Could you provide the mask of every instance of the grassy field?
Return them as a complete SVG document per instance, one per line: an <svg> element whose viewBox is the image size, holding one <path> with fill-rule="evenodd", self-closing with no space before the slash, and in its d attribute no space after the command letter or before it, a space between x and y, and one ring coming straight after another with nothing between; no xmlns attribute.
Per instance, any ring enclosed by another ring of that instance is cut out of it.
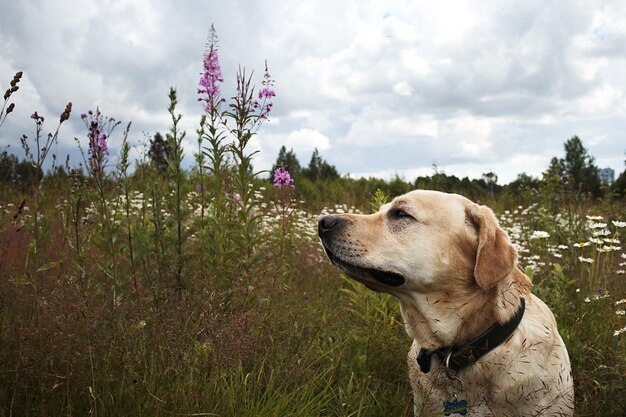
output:
<svg viewBox="0 0 626 417"><path fill-rule="evenodd" d="M177 200L176 187L147 168L125 179L108 179L100 186L78 175L47 179L31 193L20 194L6 187L3 192L0 223L3 241L0 278L0 416L79 416L83 415L208 416L353 416L411 415L411 401L405 359L411 342L405 334L395 301L340 276L324 257L316 240L316 218L320 211L295 200L297 189L286 192L258 179L252 182L250 225L243 225L241 201L232 197L216 203L215 197L197 191L202 178L186 172L180 179L182 200ZM504 209L505 203L494 200L501 222L521 251L520 265L533 277L534 291L552 307L573 362L578 416L623 416L626 412L626 316L625 256L620 243L624 238L624 204L568 204L555 214L538 203ZM370 211L364 203L362 207L332 206L323 212ZM215 204L222 204L222 212L215 211Z"/></svg>

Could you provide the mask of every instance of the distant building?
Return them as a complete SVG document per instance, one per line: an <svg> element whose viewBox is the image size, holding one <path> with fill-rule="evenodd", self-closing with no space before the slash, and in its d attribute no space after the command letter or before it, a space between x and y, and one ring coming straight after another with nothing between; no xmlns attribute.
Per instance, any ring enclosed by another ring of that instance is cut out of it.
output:
<svg viewBox="0 0 626 417"><path fill-rule="evenodd" d="M608 167L606 168L599 169L599 174L600 180L604 183L612 183L614 180L615 173L614 169Z"/></svg>

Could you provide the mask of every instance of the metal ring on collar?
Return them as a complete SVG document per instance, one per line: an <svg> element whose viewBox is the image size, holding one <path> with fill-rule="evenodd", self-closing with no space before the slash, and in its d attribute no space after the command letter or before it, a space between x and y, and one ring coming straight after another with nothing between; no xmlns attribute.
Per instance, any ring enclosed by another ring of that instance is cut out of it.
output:
<svg viewBox="0 0 626 417"><path fill-rule="evenodd" d="M445 367L449 369L449 364L452 353L452 350L450 349L447 354L444 360Z"/></svg>

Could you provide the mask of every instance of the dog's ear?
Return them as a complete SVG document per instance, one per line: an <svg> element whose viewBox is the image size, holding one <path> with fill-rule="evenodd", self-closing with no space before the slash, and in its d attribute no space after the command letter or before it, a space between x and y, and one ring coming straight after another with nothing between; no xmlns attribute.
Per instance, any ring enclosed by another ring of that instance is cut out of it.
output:
<svg viewBox="0 0 626 417"><path fill-rule="evenodd" d="M500 227L494 214L488 207L473 204L466 208L466 215L471 224L475 227L478 238L478 244L474 272L474 276L477 283L483 290L487 290L491 288L511 273L516 265L517 255L517 251L512 245L506 232Z"/></svg>

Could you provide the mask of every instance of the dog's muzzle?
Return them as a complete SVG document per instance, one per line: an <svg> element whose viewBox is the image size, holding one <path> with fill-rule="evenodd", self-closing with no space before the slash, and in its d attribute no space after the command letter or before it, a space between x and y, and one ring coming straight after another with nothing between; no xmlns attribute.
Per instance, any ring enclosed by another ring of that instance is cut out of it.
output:
<svg viewBox="0 0 626 417"><path fill-rule="evenodd" d="M363 282L367 284L367 277L387 286L396 287L405 283L405 278L398 273L371 268L362 267L353 261L344 260L335 248L334 240L339 238L341 233L349 222L345 218L335 215L325 215L318 218L318 234L322 242L323 247L328 257L332 263L352 278Z"/></svg>

